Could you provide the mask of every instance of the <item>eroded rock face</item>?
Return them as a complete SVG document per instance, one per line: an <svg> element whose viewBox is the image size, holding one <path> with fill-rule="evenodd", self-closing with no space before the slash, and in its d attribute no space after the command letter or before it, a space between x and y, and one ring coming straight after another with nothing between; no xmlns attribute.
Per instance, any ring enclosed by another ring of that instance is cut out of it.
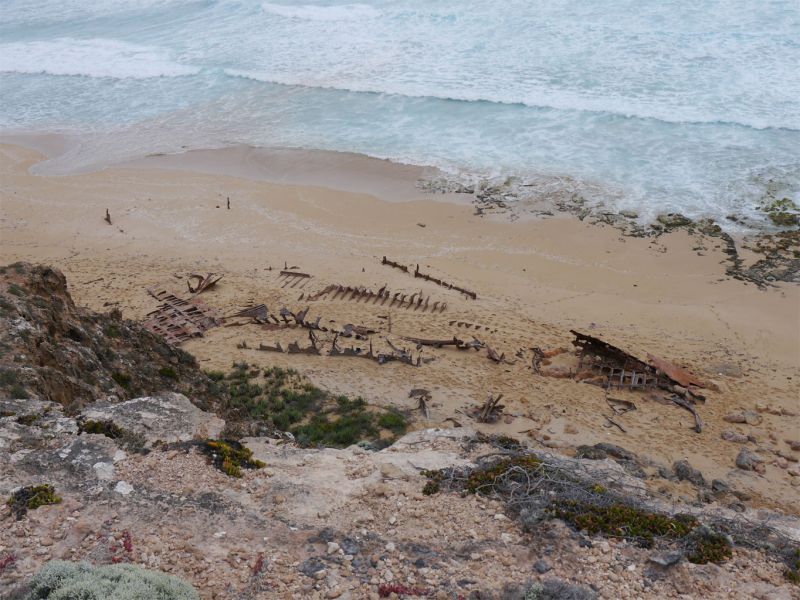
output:
<svg viewBox="0 0 800 600"><path fill-rule="evenodd" d="M199 368L191 355L169 345L161 338L145 330L140 324L124 319L117 310L102 315L75 305L68 291L66 277L58 270L50 267L16 263L0 269L0 343L3 350L0 354L0 399L34 399L55 402L70 410L81 408L94 401L115 397L123 400L159 392L166 389L182 392L204 408L210 408L222 392Z"/></svg>
<svg viewBox="0 0 800 600"><path fill-rule="evenodd" d="M153 396L138 398L118 403L96 403L81 413L81 419L97 421L111 421L119 427L143 437L147 446L157 442L165 442L169 443L199 439L218 438L223 430L225 422L212 413L205 412L198 408L184 395L171 392L166 392Z"/></svg>

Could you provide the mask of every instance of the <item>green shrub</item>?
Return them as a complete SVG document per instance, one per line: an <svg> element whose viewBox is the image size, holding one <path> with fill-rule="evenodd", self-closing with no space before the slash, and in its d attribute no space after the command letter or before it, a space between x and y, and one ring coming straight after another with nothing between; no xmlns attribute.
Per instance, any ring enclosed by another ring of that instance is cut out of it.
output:
<svg viewBox="0 0 800 600"><path fill-rule="evenodd" d="M639 509L621 504L612 504L601 506L570 501L551 506L551 514L592 535L600 533L612 537L617 537L637 541L646 547L651 547L655 537L684 538L699 524L694 517L683 515L672 517Z"/></svg>
<svg viewBox="0 0 800 600"><path fill-rule="evenodd" d="M231 477L242 477L241 468L256 469L266 466L263 462L252 458L252 451L238 442L231 440L207 440L203 447L204 451L211 456L216 467Z"/></svg>
<svg viewBox="0 0 800 600"><path fill-rule="evenodd" d="M206 371L205 373L207 377L208 377L213 381L221 381L226 378L225 377L225 373L221 371Z"/></svg>
<svg viewBox="0 0 800 600"><path fill-rule="evenodd" d="M12 369L0 369L0 387L7 387L12 385L18 383L18 376L16 371Z"/></svg>
<svg viewBox="0 0 800 600"><path fill-rule="evenodd" d="M407 427L407 423L405 417L398 412L390 410L379 417L378 424L381 428L389 430L396 434L404 433Z"/></svg>
<svg viewBox="0 0 800 600"><path fill-rule="evenodd" d="M110 420L104 420L100 421L84 419L78 421L78 429L79 433L98 434L103 435L112 439L117 439L123 437L125 431Z"/></svg>
<svg viewBox="0 0 800 600"><path fill-rule="evenodd" d="M29 591L22 600L199 600L199 596L192 586L176 577L159 572L146 570L139 566L128 564L121 564L100 566L62 561L50 561L36 574L27 585Z"/></svg>
<svg viewBox="0 0 800 600"><path fill-rule="evenodd" d="M178 374L174 368L170 366L163 366L159 371L159 375L166 378L174 379L178 379Z"/></svg>
<svg viewBox="0 0 800 600"><path fill-rule="evenodd" d="M20 297L27 296L27 292L22 288L15 284L11 284L8 288L8 292L13 295Z"/></svg>
<svg viewBox="0 0 800 600"><path fill-rule="evenodd" d="M125 389L129 389L132 379L130 375L126 373L120 372L114 372L112 375L112 379L121 387Z"/></svg>
<svg viewBox="0 0 800 600"><path fill-rule="evenodd" d="M114 323L110 323L105 329L104 332L107 337L115 338L119 338L121 335L121 331L118 325Z"/></svg>
<svg viewBox="0 0 800 600"><path fill-rule="evenodd" d="M28 399L29 395L25 387L21 385L17 384L12 386L9 390L9 396L13 399Z"/></svg>
<svg viewBox="0 0 800 600"><path fill-rule="evenodd" d="M63 500L56 494L52 485L46 484L41 485L28 486L21 488L13 493L6 503L19 521L29 510L34 510L45 505L59 504Z"/></svg>
<svg viewBox="0 0 800 600"><path fill-rule="evenodd" d="M27 415L22 415L17 418L17 422L23 425L28 426L32 425L42 417L38 414L29 414Z"/></svg>
<svg viewBox="0 0 800 600"><path fill-rule="evenodd" d="M688 561L696 564L721 563L732 557L732 544L728 537L723 534L711 530L706 527L702 526L696 529L690 537L692 541L693 548L687 556Z"/></svg>
<svg viewBox="0 0 800 600"><path fill-rule="evenodd" d="M492 491L492 487L498 478L502 476L524 476L524 472L529 471L539 471L542 467L542 461L535 456L522 454L508 458L504 458L489 466L477 469L471 472L466 483L466 488L469 493L490 494Z"/></svg>

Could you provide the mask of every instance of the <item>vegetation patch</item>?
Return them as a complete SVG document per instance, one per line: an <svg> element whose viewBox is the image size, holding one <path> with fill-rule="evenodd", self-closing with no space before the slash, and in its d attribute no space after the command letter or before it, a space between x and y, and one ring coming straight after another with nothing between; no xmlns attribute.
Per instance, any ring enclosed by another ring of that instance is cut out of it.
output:
<svg viewBox="0 0 800 600"><path fill-rule="evenodd" d="M62 498L55 494L55 490L52 485L46 484L34 486L28 486L21 488L12 494L6 503L14 516L19 520L30 510L34 510L42 506L57 504L61 502Z"/></svg>
<svg viewBox="0 0 800 600"><path fill-rule="evenodd" d="M445 475L445 471L441 470L424 470L420 473L428 479L422 490L423 494L428 496L437 494L441 489L441 485Z"/></svg>
<svg viewBox="0 0 800 600"><path fill-rule="evenodd" d="M696 564L721 563L731 558L732 554L732 543L729 537L721 533L712 530L706 527L698 527L691 535L692 548L687 557L689 561Z"/></svg>
<svg viewBox="0 0 800 600"><path fill-rule="evenodd" d="M9 293L18 297L24 297L28 295L26 290L15 284L11 284L8 288Z"/></svg>
<svg viewBox="0 0 800 600"><path fill-rule="evenodd" d="M251 469L257 469L262 468L266 465L261 461L252 458L252 451L238 442L231 440L207 440L203 446L205 453L211 456L214 465L223 472L232 477L242 477L242 468Z"/></svg>
<svg viewBox="0 0 800 600"><path fill-rule="evenodd" d="M383 447L404 433L408 426L405 416L396 410L380 411L372 410L362 398L351 399L344 395L336 396L313 385L295 370L272 367L261 370L244 363L235 363L231 372L227 376L217 372L206 373L210 378L227 386L228 404L222 412L227 421L241 424L260 425L270 429L291 432L300 446L344 447L361 442L367 442L375 447Z"/></svg>
<svg viewBox="0 0 800 600"><path fill-rule="evenodd" d="M31 426L38 421L42 416L38 414L29 414L27 415L22 415L17 417L17 422L23 425L27 426Z"/></svg>
<svg viewBox="0 0 800 600"><path fill-rule="evenodd" d="M17 384L9 387L9 394L10 398L15 399L27 399L30 397L25 387L21 385Z"/></svg>
<svg viewBox="0 0 800 600"><path fill-rule="evenodd" d="M159 376L171 379L178 379L178 374L174 368L170 366L163 366L159 371Z"/></svg>
<svg viewBox="0 0 800 600"><path fill-rule="evenodd" d="M115 323L109 323L104 330L104 334L108 337L113 338L117 338L121 337L122 333L120 327Z"/></svg>
<svg viewBox="0 0 800 600"><path fill-rule="evenodd" d="M478 494L488 494L492 493L494 485L501 476L512 480L529 477L525 474L529 471L539 471L542 467L542 461L533 455L520 454L512 457L504 458L489 466L476 469L467 478L465 488L469 493Z"/></svg>
<svg viewBox="0 0 800 600"><path fill-rule="evenodd" d="M784 573L785 578L789 581L797 585L800 585L800 548L796 548L790 552L788 560L788 566Z"/></svg>
<svg viewBox="0 0 800 600"><path fill-rule="evenodd" d="M159 572L147 570L137 565L119 564L96 566L85 563L78 563L62 561L51 561L46 564L33 577L27 585L29 591L24 600L61 600L65 599L98 600L199 600L199 595L191 585L174 576Z"/></svg>
<svg viewBox="0 0 800 600"><path fill-rule="evenodd" d="M17 372L13 369L0 369L0 387L9 387L13 385L18 383L18 376Z"/></svg>
<svg viewBox="0 0 800 600"><path fill-rule="evenodd" d="M581 530L586 530L590 535L602 534L609 537L615 537L636 541L645 547L651 547L656 537L672 538L676 539L686 537L698 524L697 520L689 516L680 515L673 517L640 509L634 507L616 503L602 506L576 502L556 503L549 510L553 517L559 518Z"/></svg>
<svg viewBox="0 0 800 600"><path fill-rule="evenodd" d="M78 430L79 434L83 433L92 434L99 434L112 439L117 439L121 438L125 435L126 431L110 420L94 420L84 419L78 421Z"/></svg>
<svg viewBox="0 0 800 600"><path fill-rule="evenodd" d="M114 372L112 375L112 379L121 387L126 390L130 388L131 383L132 379L130 374L122 372Z"/></svg>

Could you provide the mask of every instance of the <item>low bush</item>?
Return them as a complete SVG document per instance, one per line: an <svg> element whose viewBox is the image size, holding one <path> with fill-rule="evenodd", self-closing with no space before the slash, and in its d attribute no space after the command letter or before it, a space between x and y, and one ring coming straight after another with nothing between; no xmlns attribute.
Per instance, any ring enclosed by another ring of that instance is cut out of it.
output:
<svg viewBox="0 0 800 600"><path fill-rule="evenodd" d="M203 447L206 454L210 455L215 466L228 475L232 477L242 477L242 468L253 469L263 468L266 464L261 461L252 458L252 451L238 442L231 440L207 440Z"/></svg>
<svg viewBox="0 0 800 600"><path fill-rule="evenodd" d="M192 586L178 578L161 572L151 571L129 564L120 564L100 566L62 561L51 561L36 573L17 598L21 600L199 600L199 595Z"/></svg>
<svg viewBox="0 0 800 600"><path fill-rule="evenodd" d="M63 500L55 492L54 486L47 484L32 486L27 486L19 489L12 494L6 503L12 513L18 520L22 519L29 510L34 510L42 506L49 505L58 504Z"/></svg>

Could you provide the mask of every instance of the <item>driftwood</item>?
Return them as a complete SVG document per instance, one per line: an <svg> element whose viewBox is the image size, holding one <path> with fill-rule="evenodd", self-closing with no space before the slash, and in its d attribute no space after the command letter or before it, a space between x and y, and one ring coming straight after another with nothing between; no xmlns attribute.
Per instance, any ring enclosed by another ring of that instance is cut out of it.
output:
<svg viewBox="0 0 800 600"><path fill-rule="evenodd" d="M489 393L486 401L480 406L474 408L467 412L479 422L484 423L493 423L499 420L503 413L504 405L498 404L504 395L502 393L493 398L493 394Z"/></svg>

